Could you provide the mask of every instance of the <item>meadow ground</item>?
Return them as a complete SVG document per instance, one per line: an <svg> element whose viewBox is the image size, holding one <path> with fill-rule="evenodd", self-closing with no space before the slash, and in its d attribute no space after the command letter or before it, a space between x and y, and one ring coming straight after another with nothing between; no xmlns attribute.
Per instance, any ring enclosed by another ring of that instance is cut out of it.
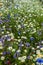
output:
<svg viewBox="0 0 43 65"><path fill-rule="evenodd" d="M39 1L35 0L14 0L10 1L12 0L8 0L4 1L6 0L3 1L1 0L0 5L0 65L37 65L36 63L38 62L36 61L38 58L42 58L43 60L43 6L42 2L38 0ZM38 64L39 65L41 63Z"/></svg>

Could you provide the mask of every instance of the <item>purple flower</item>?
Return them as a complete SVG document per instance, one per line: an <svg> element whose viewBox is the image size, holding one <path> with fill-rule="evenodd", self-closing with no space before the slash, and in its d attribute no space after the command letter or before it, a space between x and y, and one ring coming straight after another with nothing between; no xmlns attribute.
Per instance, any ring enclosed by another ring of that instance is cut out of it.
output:
<svg viewBox="0 0 43 65"><path fill-rule="evenodd" d="M15 51L17 52L16 53L17 57L20 56L20 52Z"/></svg>
<svg viewBox="0 0 43 65"><path fill-rule="evenodd" d="M19 45L18 43L19 48L20 47L22 47L23 43L22 45L22 40Z"/></svg>
<svg viewBox="0 0 43 65"><path fill-rule="evenodd" d="M4 22L10 22L10 20L6 19L4 19Z"/></svg>
<svg viewBox="0 0 43 65"><path fill-rule="evenodd" d="M16 53L13 55L14 60L15 59L17 58Z"/></svg>
<svg viewBox="0 0 43 65"><path fill-rule="evenodd" d="M2 24L2 20L0 20L0 24Z"/></svg>
<svg viewBox="0 0 43 65"><path fill-rule="evenodd" d="M0 41L3 43L4 41L1 37Z"/></svg>
<svg viewBox="0 0 43 65"><path fill-rule="evenodd" d="M27 42L25 45L27 46L25 47L29 47L30 45L31 44Z"/></svg>
<svg viewBox="0 0 43 65"><path fill-rule="evenodd" d="M19 55L20 57L20 52L16 51L16 52L13 57L16 59Z"/></svg>
<svg viewBox="0 0 43 65"><path fill-rule="evenodd" d="M3 55L6 55L8 53L5 51L4 50Z"/></svg>
<svg viewBox="0 0 43 65"><path fill-rule="evenodd" d="M11 38L10 36L7 36L6 39L7 40Z"/></svg>
<svg viewBox="0 0 43 65"><path fill-rule="evenodd" d="M0 39L1 43L2 41L2 39Z"/></svg>
<svg viewBox="0 0 43 65"><path fill-rule="evenodd" d="M30 40L33 41L34 39L34 37L30 37Z"/></svg>
<svg viewBox="0 0 43 65"><path fill-rule="evenodd" d="M27 59L30 59L30 56L27 56Z"/></svg>
<svg viewBox="0 0 43 65"><path fill-rule="evenodd" d="M4 36L1 38L3 44L4 40L5 42L5 37Z"/></svg>
<svg viewBox="0 0 43 65"><path fill-rule="evenodd" d="M41 46L40 44L40 48L43 48L42 44Z"/></svg>
<svg viewBox="0 0 43 65"><path fill-rule="evenodd" d="M20 33L22 32L18 31L18 35L22 34Z"/></svg>
<svg viewBox="0 0 43 65"><path fill-rule="evenodd" d="M10 54L12 52L8 51L7 50L7 54Z"/></svg>
<svg viewBox="0 0 43 65"><path fill-rule="evenodd" d="M43 64L43 59L41 58L39 58L35 61L41 64L42 62Z"/></svg>

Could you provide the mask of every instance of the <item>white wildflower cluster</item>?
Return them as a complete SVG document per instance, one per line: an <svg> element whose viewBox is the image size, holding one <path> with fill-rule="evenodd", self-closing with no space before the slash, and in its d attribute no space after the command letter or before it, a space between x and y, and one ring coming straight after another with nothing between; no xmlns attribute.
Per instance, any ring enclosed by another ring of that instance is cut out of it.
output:
<svg viewBox="0 0 43 65"><path fill-rule="evenodd" d="M26 58L26 56L21 56L23 57L18 57L18 60L22 61L20 62L25 62Z"/></svg>

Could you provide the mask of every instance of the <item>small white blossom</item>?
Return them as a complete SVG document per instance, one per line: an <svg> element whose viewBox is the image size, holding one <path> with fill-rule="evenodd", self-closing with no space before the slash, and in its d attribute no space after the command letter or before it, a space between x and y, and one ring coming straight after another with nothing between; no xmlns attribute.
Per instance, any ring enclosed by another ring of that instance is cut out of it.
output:
<svg viewBox="0 0 43 65"><path fill-rule="evenodd" d="M21 57L18 57L18 60L21 60Z"/></svg>
<svg viewBox="0 0 43 65"><path fill-rule="evenodd" d="M9 31L6 32L9 34Z"/></svg>
<svg viewBox="0 0 43 65"><path fill-rule="evenodd" d="M8 46L8 50L12 50L13 49L11 45L9 48Z"/></svg>
<svg viewBox="0 0 43 65"><path fill-rule="evenodd" d="M22 33L27 33L25 31Z"/></svg>
<svg viewBox="0 0 43 65"><path fill-rule="evenodd" d="M5 35L6 38L8 35Z"/></svg>
<svg viewBox="0 0 43 65"><path fill-rule="evenodd" d="M5 26L2 27L5 29Z"/></svg>
<svg viewBox="0 0 43 65"><path fill-rule="evenodd" d="M3 56L1 56L1 60L4 60L6 58Z"/></svg>
<svg viewBox="0 0 43 65"><path fill-rule="evenodd" d="M1 33L4 34L4 32Z"/></svg>
<svg viewBox="0 0 43 65"><path fill-rule="evenodd" d="M37 55L33 54L34 57Z"/></svg>
<svg viewBox="0 0 43 65"><path fill-rule="evenodd" d="M36 47L39 48L39 46Z"/></svg>
<svg viewBox="0 0 43 65"><path fill-rule="evenodd" d="M24 52L27 53L27 50L25 48Z"/></svg>
<svg viewBox="0 0 43 65"><path fill-rule="evenodd" d="M2 46L2 42L0 40L0 46Z"/></svg>
<svg viewBox="0 0 43 65"><path fill-rule="evenodd" d="M35 50L34 46L33 48L32 46L32 50Z"/></svg>
<svg viewBox="0 0 43 65"><path fill-rule="evenodd" d="M0 49L3 49L2 45L1 47L0 45Z"/></svg>
<svg viewBox="0 0 43 65"><path fill-rule="evenodd" d="M22 61L20 62L25 62L26 56L21 56L23 57L18 57L18 60Z"/></svg>
<svg viewBox="0 0 43 65"><path fill-rule="evenodd" d="M22 50L18 49L17 52L20 52Z"/></svg>
<svg viewBox="0 0 43 65"><path fill-rule="evenodd" d="M7 38L7 41L11 41L10 37L8 40Z"/></svg>
<svg viewBox="0 0 43 65"><path fill-rule="evenodd" d="M25 62L26 56L22 56L21 58L21 62Z"/></svg>
<svg viewBox="0 0 43 65"><path fill-rule="evenodd" d="M43 47L41 48L39 49L43 51Z"/></svg>
<svg viewBox="0 0 43 65"><path fill-rule="evenodd" d="M36 54L40 54L40 50L36 50Z"/></svg>
<svg viewBox="0 0 43 65"><path fill-rule="evenodd" d="M18 28L21 28L21 25L18 25Z"/></svg>
<svg viewBox="0 0 43 65"><path fill-rule="evenodd" d="M24 24L24 26L27 26L27 24Z"/></svg>
<svg viewBox="0 0 43 65"><path fill-rule="evenodd" d="M27 39L27 37L25 36L21 36L21 38Z"/></svg>
<svg viewBox="0 0 43 65"><path fill-rule="evenodd" d="M15 65L17 65L16 63Z"/></svg>
<svg viewBox="0 0 43 65"><path fill-rule="evenodd" d="M22 41L20 40L22 39L18 39L18 42Z"/></svg>
<svg viewBox="0 0 43 65"><path fill-rule="evenodd" d="M43 41L40 42L43 44Z"/></svg>
<svg viewBox="0 0 43 65"><path fill-rule="evenodd" d="M0 55L4 54L2 53L1 51Z"/></svg>
<svg viewBox="0 0 43 65"><path fill-rule="evenodd" d="M12 49L12 52L15 52L15 49Z"/></svg>

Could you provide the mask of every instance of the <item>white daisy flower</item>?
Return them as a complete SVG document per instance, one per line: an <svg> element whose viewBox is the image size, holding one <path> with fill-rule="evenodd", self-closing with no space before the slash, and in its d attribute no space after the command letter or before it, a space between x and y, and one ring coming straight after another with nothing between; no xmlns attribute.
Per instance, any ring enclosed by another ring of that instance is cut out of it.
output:
<svg viewBox="0 0 43 65"><path fill-rule="evenodd" d="M2 45L1 47L0 45L0 49L3 49Z"/></svg>
<svg viewBox="0 0 43 65"><path fill-rule="evenodd" d="M22 61L20 62L25 62L26 56L21 56L23 57L18 57L18 60Z"/></svg>
<svg viewBox="0 0 43 65"><path fill-rule="evenodd" d="M12 49L12 52L15 52L15 49Z"/></svg>
<svg viewBox="0 0 43 65"><path fill-rule="evenodd" d="M9 48L8 46L8 50L12 50L13 49L11 45Z"/></svg>
<svg viewBox="0 0 43 65"><path fill-rule="evenodd" d="M40 54L40 50L36 50L36 54Z"/></svg>
<svg viewBox="0 0 43 65"><path fill-rule="evenodd" d="M6 58L3 56L1 56L1 60L4 60Z"/></svg>
<svg viewBox="0 0 43 65"><path fill-rule="evenodd" d="M27 53L27 50L25 48L24 52Z"/></svg>

